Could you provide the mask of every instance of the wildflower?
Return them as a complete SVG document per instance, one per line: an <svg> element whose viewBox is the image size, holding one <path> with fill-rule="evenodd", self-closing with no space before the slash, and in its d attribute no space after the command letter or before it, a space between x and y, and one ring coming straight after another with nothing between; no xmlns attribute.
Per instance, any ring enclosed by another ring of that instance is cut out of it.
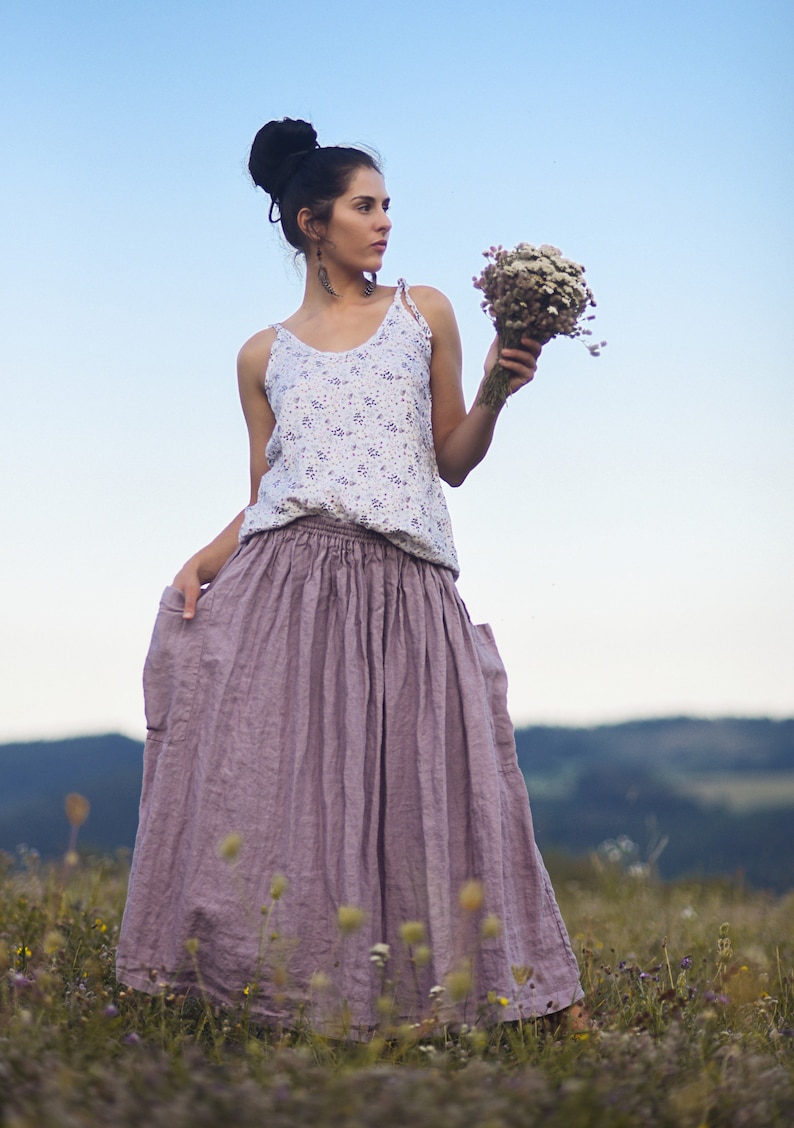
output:
<svg viewBox="0 0 794 1128"><path fill-rule="evenodd" d="M51 930L45 936L43 942L43 948L46 955L51 955L66 944L66 940L62 933L56 930Z"/></svg>
<svg viewBox="0 0 794 1128"><path fill-rule="evenodd" d="M470 967L464 964L449 972L446 978L446 988L450 998L455 1002L459 1002L463 1000L470 994L472 987L472 976Z"/></svg>
<svg viewBox="0 0 794 1128"><path fill-rule="evenodd" d="M376 1008L379 1015L383 1018L388 1018L392 1016L394 1012L394 1000L390 997L386 995L380 995L376 1001Z"/></svg>
<svg viewBox="0 0 794 1128"><path fill-rule="evenodd" d="M507 997L498 995L495 991L492 990L487 993L487 1001L492 1005L498 1005L505 1007L510 1003Z"/></svg>
<svg viewBox="0 0 794 1128"><path fill-rule="evenodd" d="M219 856L224 860L230 863L235 861L239 855L242 844L242 838L240 834L236 832L232 832L219 844L218 851Z"/></svg>
<svg viewBox="0 0 794 1128"><path fill-rule="evenodd" d="M78 793L70 793L66 796L64 805L67 819L71 827L76 829L82 826L86 820L90 812L90 804L87 798Z"/></svg>
<svg viewBox="0 0 794 1128"><path fill-rule="evenodd" d="M123 1039L123 1043L129 1045L135 1045L140 1044L141 1040L140 1035L133 1031L127 1034Z"/></svg>
<svg viewBox="0 0 794 1128"><path fill-rule="evenodd" d="M418 944L413 951L413 961L416 966L423 967L429 963L432 953L430 946L426 944Z"/></svg>
<svg viewBox="0 0 794 1128"><path fill-rule="evenodd" d="M689 954L681 960L680 967L685 970L689 969L692 964L692 958Z"/></svg>
<svg viewBox="0 0 794 1128"><path fill-rule="evenodd" d="M350 905L343 905L338 908L337 915L338 925L341 932L345 935L354 933L361 928L366 918L366 914L364 910L358 907Z"/></svg>
<svg viewBox="0 0 794 1128"><path fill-rule="evenodd" d="M406 921L400 927L400 935L403 942L408 946L412 946L420 943L425 940L426 932L425 925L420 921Z"/></svg>
<svg viewBox="0 0 794 1128"><path fill-rule="evenodd" d="M199 947L199 941L197 937L187 938L184 945L189 955L194 956L197 954Z"/></svg>
<svg viewBox="0 0 794 1128"><path fill-rule="evenodd" d="M459 894L459 902L462 909L467 912L473 913L479 910L483 904L484 896L484 888L482 882L476 879L473 879L466 882L462 887Z"/></svg>
<svg viewBox="0 0 794 1128"><path fill-rule="evenodd" d="M498 937L502 931L502 925L499 917L494 914L488 914L483 920L481 925L480 932L482 939L493 939Z"/></svg>
<svg viewBox="0 0 794 1128"><path fill-rule="evenodd" d="M331 985L331 979L324 971L317 971L311 976L310 986L312 991L317 992L326 992Z"/></svg>
<svg viewBox="0 0 794 1128"><path fill-rule="evenodd" d="M432 999L436 999L440 997L445 991L445 987L437 984L432 987L429 992L429 997Z"/></svg>
<svg viewBox="0 0 794 1128"><path fill-rule="evenodd" d="M270 895L273 901L278 901L287 890L289 886L289 882L286 876L280 873L275 873L271 880L270 891Z"/></svg>
<svg viewBox="0 0 794 1128"><path fill-rule="evenodd" d="M107 932L107 925L100 917L96 917L93 926L92 924L92 929L96 930L102 933Z"/></svg>
<svg viewBox="0 0 794 1128"><path fill-rule="evenodd" d="M372 946L370 950L370 961L378 967L383 968L390 957L390 947L387 943L380 942Z"/></svg>
<svg viewBox="0 0 794 1128"><path fill-rule="evenodd" d="M118 1008L114 1004L109 1004L104 1008L103 1013L104 1017L109 1018L114 1018L118 1016L119 1012Z"/></svg>

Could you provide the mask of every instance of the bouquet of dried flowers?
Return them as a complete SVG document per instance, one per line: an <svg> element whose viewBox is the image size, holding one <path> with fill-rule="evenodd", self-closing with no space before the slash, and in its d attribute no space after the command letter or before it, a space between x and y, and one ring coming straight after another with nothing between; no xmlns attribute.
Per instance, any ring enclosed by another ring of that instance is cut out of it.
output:
<svg viewBox="0 0 794 1128"><path fill-rule="evenodd" d="M587 308L596 306L592 292L584 279L584 267L563 257L559 249L545 244L538 247L521 242L511 251L500 246L491 248L483 254L490 261L478 278L473 278L474 286L484 293L483 308L493 320L499 337L500 349L520 347L521 337L530 337L542 344L556 336L580 337L593 335L581 322L592 320L594 315L586 315ZM508 397L511 374L497 362L483 383L478 404L497 411ZM586 346L593 356L598 356L606 341Z"/></svg>

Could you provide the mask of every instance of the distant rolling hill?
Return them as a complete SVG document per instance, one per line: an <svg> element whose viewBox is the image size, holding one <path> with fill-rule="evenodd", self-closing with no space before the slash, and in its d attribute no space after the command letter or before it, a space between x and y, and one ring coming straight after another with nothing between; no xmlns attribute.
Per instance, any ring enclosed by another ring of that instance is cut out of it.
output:
<svg viewBox="0 0 794 1128"><path fill-rule="evenodd" d="M64 796L75 791L87 796L91 804L90 816L80 833L80 843L104 850L133 846L136 831L142 771L142 743L117 734L107 734L54 741L17 743L0 745L0 849L11 851L21 844L37 849L45 856L58 855L65 850L69 832L64 811Z"/></svg>
<svg viewBox="0 0 794 1128"><path fill-rule="evenodd" d="M662 877L738 875L753 885L779 891L794 888L794 720L665 718L586 728L535 726L516 731L519 761L530 792L537 836L542 849L578 854L591 852L606 840L626 836L637 844L639 861L667 839L657 863ZM62 802L69 791L81 792L91 801L91 813L79 836L82 845L106 851L132 846L135 834L142 762L142 743L114 734L58 741L0 744L0 849L13 852L22 842L50 857L63 852L69 835Z"/></svg>

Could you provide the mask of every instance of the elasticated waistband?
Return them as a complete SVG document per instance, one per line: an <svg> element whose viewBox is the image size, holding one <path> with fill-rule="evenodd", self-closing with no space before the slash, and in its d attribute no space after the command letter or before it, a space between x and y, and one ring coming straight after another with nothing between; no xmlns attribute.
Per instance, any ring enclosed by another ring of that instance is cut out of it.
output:
<svg viewBox="0 0 794 1128"><path fill-rule="evenodd" d="M304 517L298 518L286 525L279 528L284 531L307 532L329 538L335 538L348 541L379 543L390 546L390 541L380 533L356 524L341 521L330 517L318 515L309 515Z"/></svg>

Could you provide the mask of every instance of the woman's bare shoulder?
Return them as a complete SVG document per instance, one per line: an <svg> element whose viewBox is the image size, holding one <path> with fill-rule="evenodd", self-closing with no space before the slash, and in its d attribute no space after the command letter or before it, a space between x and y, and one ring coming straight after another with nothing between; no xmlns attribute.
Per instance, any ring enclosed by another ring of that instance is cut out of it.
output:
<svg viewBox="0 0 794 1128"><path fill-rule="evenodd" d="M276 337L276 327L269 327L256 333L243 344L238 353L237 362L238 374L241 381L251 381L262 382L270 356L271 349Z"/></svg>
<svg viewBox="0 0 794 1128"><path fill-rule="evenodd" d="M450 312L452 308L450 301L442 292L433 286L421 285L411 285L409 289L410 295L424 313L424 306L431 310Z"/></svg>
<svg viewBox="0 0 794 1128"><path fill-rule="evenodd" d="M454 330L456 326L455 314L451 303L445 294L434 287L425 285L416 285L409 288L411 297L422 315L428 323L435 336L444 331Z"/></svg>

